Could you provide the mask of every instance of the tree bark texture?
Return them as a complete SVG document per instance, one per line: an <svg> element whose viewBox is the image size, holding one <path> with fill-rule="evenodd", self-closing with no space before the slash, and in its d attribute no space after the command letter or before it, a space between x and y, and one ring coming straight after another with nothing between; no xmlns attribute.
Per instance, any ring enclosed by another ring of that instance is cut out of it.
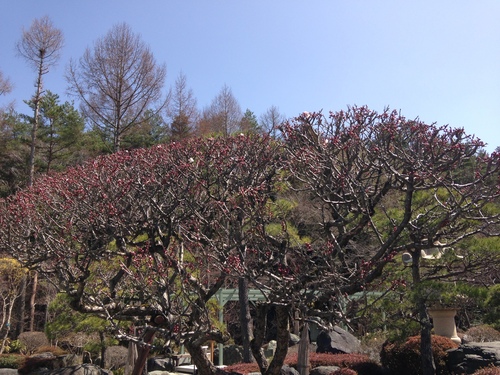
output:
<svg viewBox="0 0 500 375"><path fill-rule="evenodd" d="M243 349L243 363L251 363L252 359L252 355L250 346L250 342L252 338L252 325L249 302L248 291L248 280L244 278L239 278L239 291L240 313L240 319L242 339Z"/></svg>
<svg viewBox="0 0 500 375"><path fill-rule="evenodd" d="M419 299L418 304L419 313L420 317L421 331L421 343L422 375L435 375L436 369L433 356L431 338L431 330L432 326L427 310L425 302Z"/></svg>
<svg viewBox="0 0 500 375"><path fill-rule="evenodd" d="M277 337L276 339L277 345L273 359L270 364L268 370L262 375L279 375L286 356L288 351L289 339L290 335L289 322L289 310L288 306L282 305L275 305L276 313Z"/></svg>
<svg viewBox="0 0 500 375"><path fill-rule="evenodd" d="M254 333L254 337L251 341L251 345L252 353L259 367L261 373L264 374L268 367L268 363L267 359L264 354L263 346L265 338L267 322L268 304L258 304L256 310L255 328Z"/></svg>
<svg viewBox="0 0 500 375"><path fill-rule="evenodd" d="M427 310L425 297L419 294L417 296L416 305L419 317L421 328L421 359L422 375L435 375L436 370L432 351L431 336L431 331L432 327ZM412 275L413 287L417 288L421 281L420 268L420 250L416 249L412 254Z"/></svg>
<svg viewBox="0 0 500 375"><path fill-rule="evenodd" d="M192 361L196 366L198 375L212 375L216 373L217 369L213 363L209 360L206 354L201 345L195 344L188 340L185 342L185 346L191 357Z"/></svg>
<svg viewBox="0 0 500 375"><path fill-rule="evenodd" d="M308 324L309 323L305 322L302 329L301 336L299 344L298 361L298 370L301 375L309 375L310 370L309 347L309 329Z"/></svg>
<svg viewBox="0 0 500 375"><path fill-rule="evenodd" d="M15 335L17 337L24 332L24 324L25 306L26 294L27 284L27 280L28 276L24 274L21 281L20 292L20 296L17 301L17 305L15 309L17 317L17 322L16 326Z"/></svg>
<svg viewBox="0 0 500 375"><path fill-rule="evenodd" d="M35 319L36 297L38 285L38 273L34 270L32 281L32 290L30 298L30 314L29 331L33 332L35 329Z"/></svg>
<svg viewBox="0 0 500 375"><path fill-rule="evenodd" d="M34 115L32 128L31 133L31 143L30 148L29 167L28 186L32 186L34 178L35 168L36 146L37 135L39 126L39 119L40 103L42 96L42 92L43 82L42 78L44 73L44 55L42 52L40 59L38 71L37 84L37 90L35 95L33 99L34 109Z"/></svg>
<svg viewBox="0 0 500 375"><path fill-rule="evenodd" d="M138 356L136 361L133 368L132 375L143 375L145 371L146 360L147 360L150 350L150 345L152 342L155 334L155 330L147 329L144 335L143 339L144 345L138 347Z"/></svg>

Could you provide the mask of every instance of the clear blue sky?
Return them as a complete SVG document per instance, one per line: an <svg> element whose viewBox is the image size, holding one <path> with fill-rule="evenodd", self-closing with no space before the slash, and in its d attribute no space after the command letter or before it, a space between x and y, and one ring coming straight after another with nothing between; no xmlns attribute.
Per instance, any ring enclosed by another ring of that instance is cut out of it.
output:
<svg viewBox="0 0 500 375"><path fill-rule="evenodd" d="M66 100L64 73L70 58L78 59L95 40L105 35L115 23L126 22L149 44L158 62L166 63L168 72L166 91L182 70L202 109L208 105L224 84L229 85L244 111L247 107L258 116L274 104L289 118L305 111L337 111L351 105L367 105L378 112L387 106L400 111L407 117L462 128L488 143L487 150L492 152L500 143L500 0L427 0L413 1L391 0L108 0L2 0L0 16L0 68L16 87L9 96L0 98L0 105L15 100L18 112L28 112L23 101L33 95L35 74L25 62L15 54L15 44L21 36L22 27L29 28L33 19L48 15L65 36L65 45L59 65L45 77L46 87Z"/></svg>

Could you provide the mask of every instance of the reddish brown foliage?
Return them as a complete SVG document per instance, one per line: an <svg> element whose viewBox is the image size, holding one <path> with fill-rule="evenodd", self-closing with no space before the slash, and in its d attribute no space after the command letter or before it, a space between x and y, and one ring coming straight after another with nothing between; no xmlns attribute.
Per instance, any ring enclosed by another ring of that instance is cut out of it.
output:
<svg viewBox="0 0 500 375"><path fill-rule="evenodd" d="M257 363L238 363L226 367L225 366L224 371L230 373L234 372L242 374L247 374L253 372L258 372L260 371L258 366Z"/></svg>
<svg viewBox="0 0 500 375"><path fill-rule="evenodd" d="M318 353L310 353L310 358L311 368L322 366L331 366L346 367L351 368L356 365L362 363L373 362L368 356L361 354L340 354ZM298 357L298 353L288 355L286 359L286 363L293 367L297 367Z"/></svg>
<svg viewBox="0 0 500 375"><path fill-rule="evenodd" d="M342 368L332 373L332 375L356 375L359 374L355 371L351 369L346 368Z"/></svg>
<svg viewBox="0 0 500 375"><path fill-rule="evenodd" d="M464 340L471 342L483 342L500 341L500 332L492 327L487 325L480 325L478 326L472 327L468 329L464 336Z"/></svg>
<svg viewBox="0 0 500 375"><path fill-rule="evenodd" d="M489 367L478 370L472 374L474 375L500 375L500 368L498 367Z"/></svg>
<svg viewBox="0 0 500 375"><path fill-rule="evenodd" d="M318 353L310 353L310 361L311 369L321 366L334 366L341 367L344 372L339 373L342 375L357 374L364 375L380 373L381 370L379 366L366 355L358 354L340 354ZM256 363L241 363L226 367L225 370L229 372L237 372L241 374L247 374L251 372L258 372L259 370ZM297 368L298 358L298 354L296 353L288 354L285 360L285 364ZM351 372L345 372L348 368Z"/></svg>
<svg viewBox="0 0 500 375"><path fill-rule="evenodd" d="M403 373L410 375L419 375L421 364L420 341L420 336L409 337L405 343L394 343L388 342L384 343L381 353L381 361L383 366L391 370L391 372L396 374ZM457 348L458 344L445 337L439 336L432 336L432 350L436 367L436 374L444 375L448 373L446 365L447 350Z"/></svg>

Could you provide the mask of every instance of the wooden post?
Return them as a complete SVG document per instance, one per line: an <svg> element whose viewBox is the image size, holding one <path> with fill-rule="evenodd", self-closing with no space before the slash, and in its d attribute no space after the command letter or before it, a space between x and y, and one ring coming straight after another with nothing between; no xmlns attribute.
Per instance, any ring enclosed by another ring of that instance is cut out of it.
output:
<svg viewBox="0 0 500 375"><path fill-rule="evenodd" d="M298 357L298 365L297 365L300 375L309 375L310 370L309 349L309 338L308 331L309 331L307 322L305 322L302 328L301 337L299 342Z"/></svg>
<svg viewBox="0 0 500 375"><path fill-rule="evenodd" d="M138 354L137 351L137 344L134 342L130 341L129 343L128 350L128 354L127 363L125 367L125 371L124 374L127 375L131 375L133 370L134 369Z"/></svg>

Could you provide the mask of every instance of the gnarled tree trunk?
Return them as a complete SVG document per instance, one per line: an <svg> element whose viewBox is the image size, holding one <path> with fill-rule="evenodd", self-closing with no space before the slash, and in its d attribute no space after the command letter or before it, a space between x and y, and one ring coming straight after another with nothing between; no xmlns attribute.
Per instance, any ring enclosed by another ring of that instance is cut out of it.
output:
<svg viewBox="0 0 500 375"><path fill-rule="evenodd" d="M252 359L252 355L250 346L250 342L252 338L252 325L249 302L248 291L248 280L244 278L240 278L238 285L240 308L240 319L242 339L243 351L243 362L250 363Z"/></svg>

